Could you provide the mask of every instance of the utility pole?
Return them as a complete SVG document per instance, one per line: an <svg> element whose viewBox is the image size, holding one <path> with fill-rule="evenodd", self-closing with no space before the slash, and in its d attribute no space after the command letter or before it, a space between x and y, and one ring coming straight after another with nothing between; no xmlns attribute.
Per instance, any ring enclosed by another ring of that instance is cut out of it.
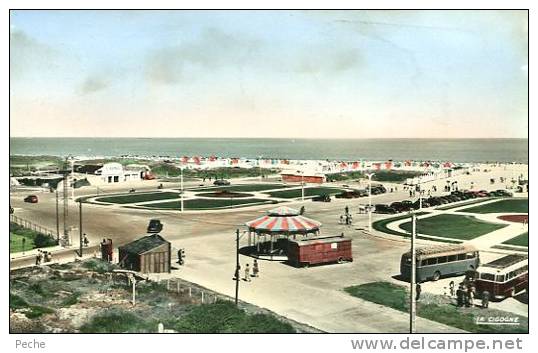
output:
<svg viewBox="0 0 538 353"><path fill-rule="evenodd" d="M371 187L371 183L372 177L376 174L374 173L366 173L365 175L368 177L369 181L369 204L368 213L369 217L368 224L368 229L370 233L372 230L372 200Z"/></svg>
<svg viewBox="0 0 538 353"><path fill-rule="evenodd" d="M55 194L56 198L56 229L57 237L58 245L60 240L59 221L59 199L58 190L58 186L56 186Z"/></svg>
<svg viewBox="0 0 538 353"><path fill-rule="evenodd" d="M82 200L80 200L79 203L79 239L80 243L79 248L80 249L79 252L80 257L84 256L83 255L83 230L82 225L83 221L82 210Z"/></svg>
<svg viewBox="0 0 538 353"><path fill-rule="evenodd" d="M184 198L183 194L184 192L183 175L183 168L180 168L180 175L181 193L181 198L180 202L181 206L181 212L184 212Z"/></svg>
<svg viewBox="0 0 538 353"><path fill-rule="evenodd" d="M238 303L239 283L240 279L239 260L239 229L237 229L236 232L236 263L235 278L236 282L235 289L235 304L237 307Z"/></svg>
<svg viewBox="0 0 538 353"><path fill-rule="evenodd" d="M65 238L68 239L67 219L68 213L68 188L67 186L68 182L67 177L67 173L64 174L63 187L63 233Z"/></svg>
<svg viewBox="0 0 538 353"><path fill-rule="evenodd" d="M411 277L410 281L411 285L410 292L410 333L416 333L416 250L415 246L416 234L416 215L414 212L412 215L412 225L411 248Z"/></svg>

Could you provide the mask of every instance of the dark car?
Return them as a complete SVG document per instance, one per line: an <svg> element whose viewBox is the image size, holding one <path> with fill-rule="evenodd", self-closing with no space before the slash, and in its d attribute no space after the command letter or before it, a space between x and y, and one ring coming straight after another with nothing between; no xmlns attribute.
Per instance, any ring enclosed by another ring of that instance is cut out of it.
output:
<svg viewBox="0 0 538 353"><path fill-rule="evenodd" d="M389 206L394 209L398 212L405 212L409 211L413 209L413 204L411 203L412 204L401 202L394 202Z"/></svg>
<svg viewBox="0 0 538 353"><path fill-rule="evenodd" d="M223 179L218 179L220 180L215 180L213 184L217 186L226 186L230 185L230 181Z"/></svg>
<svg viewBox="0 0 538 353"><path fill-rule="evenodd" d="M398 211L388 205L382 204L378 204L376 205L375 206L375 213L384 214L393 214L398 213Z"/></svg>
<svg viewBox="0 0 538 353"><path fill-rule="evenodd" d="M420 207L421 205L420 200L418 200L413 203L413 209L416 210L420 209L421 207ZM424 198L422 201L422 209L423 208L427 208L431 206Z"/></svg>
<svg viewBox="0 0 538 353"><path fill-rule="evenodd" d="M372 185L371 187L371 191L372 195L376 195L380 194L385 193L387 192L386 188L382 185Z"/></svg>
<svg viewBox="0 0 538 353"><path fill-rule="evenodd" d="M477 196L480 197L486 197L490 196L490 193L488 191L484 190L481 190L477 192Z"/></svg>
<svg viewBox="0 0 538 353"><path fill-rule="evenodd" d="M344 191L339 194L335 195L336 198L342 198L349 199L358 197L354 192L350 191Z"/></svg>
<svg viewBox="0 0 538 353"><path fill-rule="evenodd" d="M38 197L35 195L31 195L27 196L24 200L24 202L31 203L38 203Z"/></svg>
<svg viewBox="0 0 538 353"><path fill-rule="evenodd" d="M329 195L320 195L315 197L314 198L313 196L312 201L325 202L331 202L331 199Z"/></svg>
<svg viewBox="0 0 538 353"><path fill-rule="evenodd" d="M493 194L493 196L504 197L512 197L513 195L512 193L508 191L503 189L499 189L489 194Z"/></svg>
<svg viewBox="0 0 538 353"><path fill-rule="evenodd" d="M442 204L442 203L439 197L431 197L425 200L429 205L433 206L437 206Z"/></svg>
<svg viewBox="0 0 538 353"><path fill-rule="evenodd" d="M151 219L148 225L147 229L147 233L158 233L162 231L163 227L163 225L159 219Z"/></svg>

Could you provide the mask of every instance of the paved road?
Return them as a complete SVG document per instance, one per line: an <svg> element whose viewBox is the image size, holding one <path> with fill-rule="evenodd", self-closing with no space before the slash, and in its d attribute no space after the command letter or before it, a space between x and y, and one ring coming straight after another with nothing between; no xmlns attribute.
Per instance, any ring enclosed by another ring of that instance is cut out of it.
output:
<svg viewBox="0 0 538 353"><path fill-rule="evenodd" d="M408 317L403 313L349 296L342 289L347 286L377 281L396 281L392 278L399 273L399 263L401 254L409 249L408 241L399 238L391 239L367 235L357 228L367 229L367 216L356 214L359 204L367 204L367 198L349 200L335 200L330 203L319 203L305 200L306 215L323 223L322 233L326 235L345 233L353 239L354 262L348 264L313 267L306 269L297 269L278 262L260 262L261 276L250 283L242 282L240 293L241 299L269 309L279 314L329 332L408 332ZM218 212L190 213L129 209L111 206L84 205L84 232L87 233L92 245L104 238L112 238L116 247L144 235L149 218L159 218L164 224L163 235L170 240L175 248L186 248L186 265L170 274L232 296L235 283L231 280L235 264L235 230L249 220L258 217L274 205ZM53 193L39 194L40 200L39 204L24 204L21 199L28 194L15 192L11 196L11 202L18 216L29 219L47 228L55 229L55 198ZM420 319L418 325L419 332L454 332L459 330L433 322ZM400 188L399 192L373 196L373 203L386 203L403 199L409 196ZM355 215L353 227L338 224L338 219L347 204ZM69 209L68 225L78 226L78 205L71 205ZM23 264L22 260L13 260L12 266L17 267ZM252 262L250 258L241 256L242 264ZM304 203L294 202L295 207L300 207ZM153 190L158 183L148 184ZM374 215L374 220L386 216ZM445 185L443 179L437 185ZM68 253L64 253L65 259L69 258ZM475 179L475 185L481 185ZM88 193L96 192L88 189Z"/></svg>

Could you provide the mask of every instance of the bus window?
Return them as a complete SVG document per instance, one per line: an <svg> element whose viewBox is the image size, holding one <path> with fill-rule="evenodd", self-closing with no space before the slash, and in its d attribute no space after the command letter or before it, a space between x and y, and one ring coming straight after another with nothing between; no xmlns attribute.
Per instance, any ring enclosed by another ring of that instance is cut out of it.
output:
<svg viewBox="0 0 538 353"><path fill-rule="evenodd" d="M505 275L497 275L496 278L496 282L504 282L505 280Z"/></svg>
<svg viewBox="0 0 538 353"><path fill-rule="evenodd" d="M452 256L448 256L448 262L452 262L457 260L457 256L455 255L450 255Z"/></svg>
<svg viewBox="0 0 538 353"><path fill-rule="evenodd" d="M494 281L495 277L493 274L485 273L481 273L480 275L480 279L483 279L489 281Z"/></svg>
<svg viewBox="0 0 538 353"><path fill-rule="evenodd" d="M426 260L426 265L433 265L437 264L437 258L431 258Z"/></svg>
<svg viewBox="0 0 538 353"><path fill-rule="evenodd" d="M438 258L438 262L439 264L443 263L446 263L447 261L447 257L445 256L441 257Z"/></svg>
<svg viewBox="0 0 538 353"><path fill-rule="evenodd" d="M466 259L470 259L475 258L475 253L473 252L471 253L467 253L465 254L466 258Z"/></svg>
<svg viewBox="0 0 538 353"><path fill-rule="evenodd" d="M466 258L466 254L459 254L458 256L458 260L465 260Z"/></svg>

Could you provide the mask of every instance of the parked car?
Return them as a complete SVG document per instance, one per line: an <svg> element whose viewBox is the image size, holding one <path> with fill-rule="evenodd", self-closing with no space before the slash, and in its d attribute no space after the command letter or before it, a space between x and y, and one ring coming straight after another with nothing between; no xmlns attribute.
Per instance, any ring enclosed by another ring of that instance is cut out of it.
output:
<svg viewBox="0 0 538 353"><path fill-rule="evenodd" d="M315 197L314 198L313 196L312 201L325 202L331 202L331 199L329 195L320 195Z"/></svg>
<svg viewBox="0 0 538 353"><path fill-rule="evenodd" d="M416 210L420 209L421 203L420 205L420 200L418 200L413 203L413 209ZM431 206L424 198L422 201L422 208L427 208Z"/></svg>
<svg viewBox="0 0 538 353"><path fill-rule="evenodd" d="M384 204L376 204L375 207L375 213L384 214L393 214L398 213L398 211L388 205Z"/></svg>
<svg viewBox="0 0 538 353"><path fill-rule="evenodd" d="M24 202L31 203L38 203L38 197L35 195L31 195L27 196L24 200Z"/></svg>
<svg viewBox="0 0 538 353"><path fill-rule="evenodd" d="M148 225L147 229L147 233L158 233L162 231L163 227L163 225L159 219L151 219Z"/></svg>
<svg viewBox="0 0 538 353"><path fill-rule="evenodd" d="M349 199L359 197L359 196L352 191L344 191L339 194L335 195L336 198L342 198Z"/></svg>
<svg viewBox="0 0 538 353"><path fill-rule="evenodd" d="M218 179L220 180L215 180L213 184L217 186L226 186L230 185L230 181L223 179Z"/></svg>
<svg viewBox="0 0 538 353"><path fill-rule="evenodd" d="M442 203L439 197L431 197L425 200L429 205L433 206L437 206L442 204Z"/></svg>
<svg viewBox="0 0 538 353"><path fill-rule="evenodd" d="M490 196L489 192L488 192L485 190L481 190L477 192L477 196L480 197L486 197Z"/></svg>
<svg viewBox="0 0 538 353"><path fill-rule="evenodd" d="M394 209L398 212L407 212L413 209L413 203L410 201L404 201L400 202L394 202L389 206Z"/></svg>
<svg viewBox="0 0 538 353"><path fill-rule="evenodd" d="M499 189L489 194L493 194L493 196L504 197L512 197L513 195L512 193L508 191L503 189Z"/></svg>

